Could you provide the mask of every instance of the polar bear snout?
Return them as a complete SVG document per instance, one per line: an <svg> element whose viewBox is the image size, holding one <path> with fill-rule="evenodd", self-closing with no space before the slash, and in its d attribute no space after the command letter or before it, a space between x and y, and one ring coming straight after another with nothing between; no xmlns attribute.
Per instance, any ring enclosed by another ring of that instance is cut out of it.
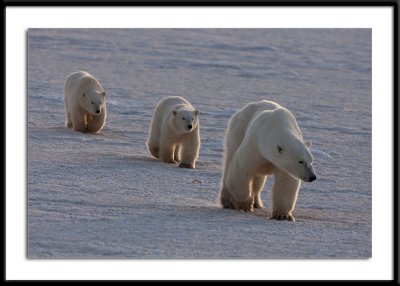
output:
<svg viewBox="0 0 400 286"><path fill-rule="evenodd" d="M187 126L190 131L192 129L192 125L190 124Z"/></svg>
<svg viewBox="0 0 400 286"><path fill-rule="evenodd" d="M317 178L315 174L313 174L309 176L301 176L300 179L305 182L312 182L316 180Z"/></svg>
<svg viewBox="0 0 400 286"><path fill-rule="evenodd" d="M311 182L315 181L317 177L316 176L315 172L312 166L309 166L307 172L308 173L305 179L302 180L306 182Z"/></svg>
<svg viewBox="0 0 400 286"><path fill-rule="evenodd" d="M93 107L87 110L91 115L97 116L101 115L102 111L102 108L100 107Z"/></svg>
<svg viewBox="0 0 400 286"><path fill-rule="evenodd" d="M300 175L300 179L305 182L312 182L316 180L317 179L313 166L309 163L306 164L305 165L304 163L305 167L302 172L302 175Z"/></svg>
<svg viewBox="0 0 400 286"><path fill-rule="evenodd" d="M312 182L312 181L316 180L316 175L311 176L308 181L308 182Z"/></svg>

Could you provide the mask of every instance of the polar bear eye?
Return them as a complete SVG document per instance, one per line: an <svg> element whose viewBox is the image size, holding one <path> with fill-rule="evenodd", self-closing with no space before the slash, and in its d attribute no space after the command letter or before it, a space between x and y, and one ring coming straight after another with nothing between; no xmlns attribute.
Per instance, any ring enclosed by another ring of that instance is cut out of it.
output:
<svg viewBox="0 0 400 286"><path fill-rule="evenodd" d="M184 116L182 119L183 120L185 120Z"/></svg>
<svg viewBox="0 0 400 286"><path fill-rule="evenodd" d="M92 102L91 100L91 104L94 104L93 100Z"/></svg>
<svg viewBox="0 0 400 286"><path fill-rule="evenodd" d="M297 162L300 164L304 164L304 162L302 161Z"/></svg>

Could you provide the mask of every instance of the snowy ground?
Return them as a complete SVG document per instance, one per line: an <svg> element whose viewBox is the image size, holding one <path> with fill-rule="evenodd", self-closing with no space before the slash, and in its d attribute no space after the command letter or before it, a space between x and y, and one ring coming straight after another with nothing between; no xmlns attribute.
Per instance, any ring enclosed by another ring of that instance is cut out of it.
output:
<svg viewBox="0 0 400 286"><path fill-rule="evenodd" d="M371 254L371 29L269 29L171 30L149 29L86 30L78 29L32 29L28 34L28 258L369 258ZM294 213L296 222L269 220L271 179L267 184L262 195L266 208L250 213L222 209L217 202L220 181L224 133L229 117L246 103L263 99L273 100L290 109L296 117L305 139L313 142L314 165L318 178L314 183L303 183ZM197 169L191 170L160 162L150 157L145 144L154 107L159 100L168 95L182 95L201 111L201 148ZM72 131L66 128L63 101L63 83L66 75L76 70L86 70L98 78L107 92L108 119L100 134L92 135Z"/></svg>

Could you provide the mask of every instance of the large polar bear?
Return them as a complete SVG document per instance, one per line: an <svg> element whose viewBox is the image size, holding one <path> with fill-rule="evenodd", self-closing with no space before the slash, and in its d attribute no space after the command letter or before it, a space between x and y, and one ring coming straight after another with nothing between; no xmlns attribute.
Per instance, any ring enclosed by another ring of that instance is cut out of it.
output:
<svg viewBox="0 0 400 286"><path fill-rule="evenodd" d="M150 152L154 157L159 159L164 162L173 163L180 161L179 167L190 168L195 168L195 164L198 157L200 145L199 124L199 111L195 109L188 101L181 97L177 96L171 96L163 99L157 105L152 119L149 137L147 144Z"/></svg>
<svg viewBox="0 0 400 286"><path fill-rule="evenodd" d="M64 98L65 108L67 115L67 127L80 132L96 133L102 129L105 123L107 114L106 109L106 103L105 99L106 93L97 79L87 72L83 71L70 73L66 78L64 86Z"/></svg>
<svg viewBox="0 0 400 286"><path fill-rule="evenodd" d="M247 211L251 211L255 208L262 208L263 206L260 196L268 175L274 175L275 180L272 189L272 219L295 221L292 214L296 201L301 181L310 182L315 180L316 176L312 166L313 157L310 151L311 143L303 141L303 137L295 118L290 111L274 102L265 100L257 102L249 103L235 113L230 119L225 137L224 167L220 193L220 201L223 207Z"/></svg>

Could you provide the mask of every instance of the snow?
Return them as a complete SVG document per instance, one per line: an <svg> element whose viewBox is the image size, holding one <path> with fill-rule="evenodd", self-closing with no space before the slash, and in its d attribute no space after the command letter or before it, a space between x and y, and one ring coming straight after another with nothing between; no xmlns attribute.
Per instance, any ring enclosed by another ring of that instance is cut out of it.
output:
<svg viewBox="0 0 400 286"><path fill-rule="evenodd" d="M28 34L28 258L368 258L372 256L371 233L371 29L55 29L29 29ZM217 200L221 175L224 131L230 116L249 101L272 100L290 109L296 117L305 139L313 141L314 166L318 176L315 182L302 184L294 214L296 222L270 220L270 189L273 179L269 179L262 196L266 208L250 213L221 209ZM150 156L146 144L152 114L158 101L169 94L183 96L200 110L201 146L197 169L191 170L160 162ZM98 78L107 92L108 115L105 127L99 134L83 134L66 128L63 100L63 83L66 75L76 70L86 70Z"/></svg>

